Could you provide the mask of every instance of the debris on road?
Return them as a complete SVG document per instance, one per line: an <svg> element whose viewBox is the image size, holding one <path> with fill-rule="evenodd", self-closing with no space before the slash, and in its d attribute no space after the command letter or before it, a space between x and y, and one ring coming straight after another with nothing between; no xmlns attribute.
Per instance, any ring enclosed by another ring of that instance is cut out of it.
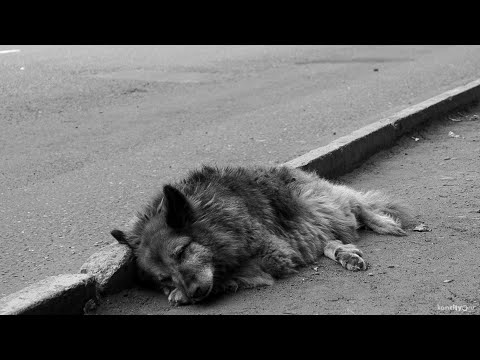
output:
<svg viewBox="0 0 480 360"><path fill-rule="evenodd" d="M316 266L314 267L313 268L314 271L318 271L318 266Z"/></svg>
<svg viewBox="0 0 480 360"><path fill-rule="evenodd" d="M471 121L475 121L479 119L479 116L478 115L474 115L470 117L469 120Z"/></svg>
<svg viewBox="0 0 480 360"><path fill-rule="evenodd" d="M455 122L460 122L464 119L460 117L461 118L449 118L450 121Z"/></svg>
<svg viewBox="0 0 480 360"><path fill-rule="evenodd" d="M423 223L422 223L418 225L413 229L413 231L422 232L428 232L433 230L428 227L428 226Z"/></svg>
<svg viewBox="0 0 480 360"><path fill-rule="evenodd" d="M420 140L420 138L415 137L411 137L415 142L416 140L416 142Z"/></svg>
<svg viewBox="0 0 480 360"><path fill-rule="evenodd" d="M456 138L460 137L461 136L454 133L455 132L450 131L448 134L449 137Z"/></svg>
<svg viewBox="0 0 480 360"><path fill-rule="evenodd" d="M449 283L455 281L452 279L448 279L443 281L445 283Z"/></svg>

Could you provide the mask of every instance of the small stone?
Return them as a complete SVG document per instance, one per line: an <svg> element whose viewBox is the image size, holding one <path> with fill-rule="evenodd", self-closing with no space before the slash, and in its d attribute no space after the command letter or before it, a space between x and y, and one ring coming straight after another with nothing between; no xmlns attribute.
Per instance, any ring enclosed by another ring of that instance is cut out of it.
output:
<svg viewBox="0 0 480 360"><path fill-rule="evenodd" d="M371 273L366 274L369 276L373 276L375 274Z"/></svg>
<svg viewBox="0 0 480 360"><path fill-rule="evenodd" d="M394 265L389 265L386 267L390 268L394 268L396 266Z"/></svg>
<svg viewBox="0 0 480 360"><path fill-rule="evenodd" d="M455 281L452 279L448 279L443 281L445 283L449 283Z"/></svg>
<svg viewBox="0 0 480 360"><path fill-rule="evenodd" d="M413 229L413 231L422 232L427 232L432 231L428 226L423 223L420 224Z"/></svg>

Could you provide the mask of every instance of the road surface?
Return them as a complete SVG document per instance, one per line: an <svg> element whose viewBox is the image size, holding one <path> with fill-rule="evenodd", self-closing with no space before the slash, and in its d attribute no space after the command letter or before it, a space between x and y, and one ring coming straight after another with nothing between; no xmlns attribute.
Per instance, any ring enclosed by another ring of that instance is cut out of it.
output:
<svg viewBox="0 0 480 360"><path fill-rule="evenodd" d="M390 114L477 78L480 71L480 46L126 46L44 46L0 45L0 297L9 294L47 276L77 271L86 259L100 247L113 241L108 232L113 228L123 225L162 184L203 163L226 165L276 164L284 162Z"/></svg>

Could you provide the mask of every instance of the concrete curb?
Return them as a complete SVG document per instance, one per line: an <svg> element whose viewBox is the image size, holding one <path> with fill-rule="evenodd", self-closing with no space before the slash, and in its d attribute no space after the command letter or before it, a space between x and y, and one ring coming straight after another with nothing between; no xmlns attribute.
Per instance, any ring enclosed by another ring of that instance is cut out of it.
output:
<svg viewBox="0 0 480 360"><path fill-rule="evenodd" d="M442 118L452 112L462 110L480 100L480 78L463 86L458 87L364 127L325 146L321 147L288 162L283 165L316 172L322 177L333 178L351 171L375 153L393 145L398 138L426 122ZM135 275L135 266L131 250L125 245L113 243L94 253L80 269L80 274L63 275L48 278L8 296L0 299L0 315L33 314L83 314L98 298L129 287L133 282Z"/></svg>
<svg viewBox="0 0 480 360"><path fill-rule="evenodd" d="M96 287L99 295L113 293L131 285L132 285L135 273L132 251L126 246L118 243L114 243L107 246L90 256L88 260L81 266L80 273L90 275L94 277L96 281Z"/></svg>
<svg viewBox="0 0 480 360"><path fill-rule="evenodd" d="M95 284L95 280L92 275L82 274L63 274L65 275L52 276L38 282L6 297L0 299L0 315L12 315L59 314L83 314L85 304L91 299L95 299L96 295Z"/></svg>
<svg viewBox="0 0 480 360"><path fill-rule="evenodd" d="M351 171L375 153L394 144L395 140L422 124L432 120L441 118L454 111L467 107L480 99L480 78L463 86L458 87L401 111L393 115L366 126L346 136L340 138L325 146L313 150L284 164L285 165L306 170L315 171L321 176L327 178L334 178Z"/></svg>

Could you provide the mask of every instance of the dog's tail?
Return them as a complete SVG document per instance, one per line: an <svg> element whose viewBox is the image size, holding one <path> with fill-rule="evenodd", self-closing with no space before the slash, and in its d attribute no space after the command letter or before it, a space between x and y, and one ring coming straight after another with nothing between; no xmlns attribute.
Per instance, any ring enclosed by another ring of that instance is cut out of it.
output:
<svg viewBox="0 0 480 360"><path fill-rule="evenodd" d="M366 192L359 192L357 198L359 206L357 217L362 223L374 231L381 234L407 235L404 229L412 223L413 219L411 215L411 210L404 204L390 197L379 191L368 191Z"/></svg>

